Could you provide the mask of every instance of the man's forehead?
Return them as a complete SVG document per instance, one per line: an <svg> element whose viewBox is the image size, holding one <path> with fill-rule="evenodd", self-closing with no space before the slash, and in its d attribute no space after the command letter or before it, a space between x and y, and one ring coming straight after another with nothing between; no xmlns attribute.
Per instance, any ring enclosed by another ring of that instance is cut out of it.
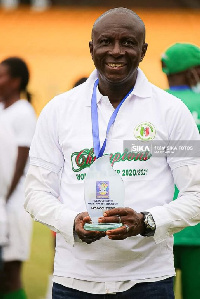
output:
<svg viewBox="0 0 200 299"><path fill-rule="evenodd" d="M99 20L96 23L94 27L102 26L102 24L109 23L121 24L121 23L125 24L132 23L134 24L137 20L136 16L135 15L128 12L118 12L114 11L116 12L111 12L105 15L101 16Z"/></svg>
<svg viewBox="0 0 200 299"><path fill-rule="evenodd" d="M144 31L144 28L138 18L133 14L129 12L124 12L118 11L120 12L114 11L116 12L111 12L108 14L104 15L98 20L95 23L93 27L92 33L94 34L97 33L103 34L105 32L111 31L113 27L117 28L117 27L121 28L125 28L129 29L132 27L139 31Z"/></svg>

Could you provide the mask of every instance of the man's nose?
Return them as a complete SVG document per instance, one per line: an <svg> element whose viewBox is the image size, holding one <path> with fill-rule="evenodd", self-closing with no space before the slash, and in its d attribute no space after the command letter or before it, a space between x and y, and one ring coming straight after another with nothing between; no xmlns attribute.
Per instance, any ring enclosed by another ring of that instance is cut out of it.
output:
<svg viewBox="0 0 200 299"><path fill-rule="evenodd" d="M116 56L120 56L122 53L122 48L119 42L117 40L113 45L111 52L112 55Z"/></svg>

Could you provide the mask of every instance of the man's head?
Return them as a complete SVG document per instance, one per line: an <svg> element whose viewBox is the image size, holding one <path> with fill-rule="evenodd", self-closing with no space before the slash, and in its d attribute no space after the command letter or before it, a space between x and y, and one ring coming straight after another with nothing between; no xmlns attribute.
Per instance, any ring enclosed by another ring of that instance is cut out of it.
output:
<svg viewBox="0 0 200 299"><path fill-rule="evenodd" d="M99 73L99 79L112 83L122 83L128 80L135 80L136 78L138 65L142 60L145 55L147 49L147 45L145 42L145 27L143 22L137 14L126 8L115 8L107 11L96 20L93 26L92 33L92 40L89 44L91 56Z"/></svg>
<svg viewBox="0 0 200 299"><path fill-rule="evenodd" d="M178 85L187 85L190 87L196 86L200 80L200 48L192 44L186 43L176 43L167 49L161 58L163 72L167 75L170 86L177 85L176 82L181 82L183 83Z"/></svg>

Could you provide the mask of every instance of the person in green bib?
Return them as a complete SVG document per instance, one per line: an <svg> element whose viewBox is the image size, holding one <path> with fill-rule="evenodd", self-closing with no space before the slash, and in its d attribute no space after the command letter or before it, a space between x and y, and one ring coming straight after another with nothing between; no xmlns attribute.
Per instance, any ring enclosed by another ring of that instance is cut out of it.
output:
<svg viewBox="0 0 200 299"><path fill-rule="evenodd" d="M199 131L200 133L200 48L195 45L187 43L176 43L168 48L162 56L161 58L162 70L167 76L169 87L166 91L171 94L181 99L191 112L194 118ZM181 270L182 294L183 299L195 299L200 298L200 224L193 227L188 227L174 235L174 258L175 268ZM179 191L175 185L174 200L179 196Z"/></svg>

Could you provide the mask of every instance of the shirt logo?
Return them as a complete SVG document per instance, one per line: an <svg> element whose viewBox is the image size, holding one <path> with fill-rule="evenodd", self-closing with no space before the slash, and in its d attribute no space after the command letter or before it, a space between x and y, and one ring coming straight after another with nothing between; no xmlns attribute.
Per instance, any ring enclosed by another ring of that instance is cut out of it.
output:
<svg viewBox="0 0 200 299"><path fill-rule="evenodd" d="M146 141L148 141L154 139L156 134L156 130L154 126L154 125L149 122L143 122L141 123L135 127L134 131L134 135L137 140Z"/></svg>
<svg viewBox="0 0 200 299"><path fill-rule="evenodd" d="M72 169L75 172L79 172L84 169L90 167L90 166L96 159L93 148L87 149L89 148L86 148L82 150L81 151L72 153L71 157ZM123 153L118 152L114 153L110 153L110 162L112 166L116 163L118 162L131 161L146 161L150 159L152 155L149 151L136 151L132 152L130 151L126 148Z"/></svg>

